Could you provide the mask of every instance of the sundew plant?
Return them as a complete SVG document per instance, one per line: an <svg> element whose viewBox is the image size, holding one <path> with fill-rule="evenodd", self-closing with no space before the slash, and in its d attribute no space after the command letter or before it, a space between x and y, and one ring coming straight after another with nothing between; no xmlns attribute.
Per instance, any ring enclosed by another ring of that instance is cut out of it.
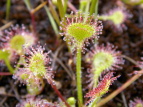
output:
<svg viewBox="0 0 143 107"><path fill-rule="evenodd" d="M140 15L137 21L131 21L136 17L134 13L130 12L130 9L137 5L142 8L142 0L135 1L133 0L125 1L127 0L120 0L110 1L111 4L105 0L102 1L98 0L80 0L76 1L72 0L36 0L38 1L28 0L15 1L7 0L1 2L5 5L5 9L1 11L0 7L0 15L5 18L0 19L2 21L0 29L0 103L0 107L100 107L108 103L107 106L122 107L143 107L143 99L142 92L136 90L133 85L136 84L140 90L142 85L139 80L137 84L134 82L141 77L143 72L143 58L141 57L142 53L140 51L143 47L139 48L143 42L141 26L138 27L132 23L143 22L143 16ZM132 28L139 36L132 36ZM126 92L129 89L128 86L137 92L130 91ZM132 55L139 55L139 60L135 57ZM140 50L137 52L137 45ZM132 48L134 51L129 52ZM15 11L19 11L15 15ZM114 4L113 8L110 7Z"/></svg>

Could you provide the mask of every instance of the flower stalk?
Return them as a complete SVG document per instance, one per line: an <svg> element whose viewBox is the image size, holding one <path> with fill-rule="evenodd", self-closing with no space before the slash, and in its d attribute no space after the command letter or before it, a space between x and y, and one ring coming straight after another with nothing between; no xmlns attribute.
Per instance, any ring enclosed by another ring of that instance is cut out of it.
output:
<svg viewBox="0 0 143 107"><path fill-rule="evenodd" d="M4 60L7 67L11 74L14 74L14 70L10 63L11 62L7 59L5 60Z"/></svg>
<svg viewBox="0 0 143 107"><path fill-rule="evenodd" d="M101 34L102 29L103 27L101 22L96 19L94 19L94 15L85 14L79 13L81 12L76 12L75 15L72 11L71 14L71 15L67 17L64 18L61 22L60 30L63 31L59 34L62 36L64 36L64 38L63 39L68 42L69 46L70 46L74 49L71 51L77 51L76 56L76 79L77 91L78 103L79 107L82 107L83 103L82 87L82 83L81 78L82 77L81 72L81 61L82 55L81 57L81 52L84 52L85 46L89 45L89 40L93 40L94 38L98 39L98 35Z"/></svg>
<svg viewBox="0 0 143 107"><path fill-rule="evenodd" d="M79 103L78 101L79 105L79 107L81 107L82 103L83 105L83 100L82 89L82 85L81 76L82 78L81 73L81 48L78 48L77 51L76 64L76 69L77 83L77 94Z"/></svg>
<svg viewBox="0 0 143 107"><path fill-rule="evenodd" d="M51 79L47 81L49 82L51 86L59 97L65 104L67 107L71 107L70 106L67 102L63 97L62 95L57 88L55 84L53 84L53 82Z"/></svg>

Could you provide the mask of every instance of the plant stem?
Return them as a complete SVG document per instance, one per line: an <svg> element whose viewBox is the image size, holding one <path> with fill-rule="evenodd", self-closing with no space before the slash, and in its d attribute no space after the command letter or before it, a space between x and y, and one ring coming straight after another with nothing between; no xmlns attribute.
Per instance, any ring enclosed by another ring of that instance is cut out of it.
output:
<svg viewBox="0 0 143 107"><path fill-rule="evenodd" d="M85 8L85 13L87 14L89 11L91 0L88 0Z"/></svg>
<svg viewBox="0 0 143 107"><path fill-rule="evenodd" d="M96 107L97 101L99 101L100 97L97 98L91 103L92 104L87 107Z"/></svg>
<svg viewBox="0 0 143 107"><path fill-rule="evenodd" d="M11 73L7 72L0 72L0 76L4 76L5 74L5 76L9 75L13 75Z"/></svg>
<svg viewBox="0 0 143 107"><path fill-rule="evenodd" d="M64 9L64 15L65 15L67 10L68 0L64 0L64 5L63 3Z"/></svg>
<svg viewBox="0 0 143 107"><path fill-rule="evenodd" d="M70 106L63 97L62 95L57 88L55 84L54 85L52 81L54 80L48 79L47 82L49 80L51 86L54 90L56 93L65 104L67 107L71 107Z"/></svg>
<svg viewBox="0 0 143 107"><path fill-rule="evenodd" d="M36 29L35 18L34 13L33 15L32 11L30 11L31 18L32 26L33 33L36 34Z"/></svg>
<svg viewBox="0 0 143 107"><path fill-rule="evenodd" d="M33 8L31 8L30 0L24 0L24 2L26 5L29 11Z"/></svg>
<svg viewBox="0 0 143 107"><path fill-rule="evenodd" d="M85 13L84 23L85 23L88 17L89 10L90 6L91 0L88 0L87 3L86 7L85 8L85 12L86 14Z"/></svg>
<svg viewBox="0 0 143 107"><path fill-rule="evenodd" d="M79 107L82 107L83 101L82 89L82 85L81 76L82 78L81 73L81 48L77 48L77 52L76 61L76 70L77 84L77 91L78 101Z"/></svg>
<svg viewBox="0 0 143 107"><path fill-rule="evenodd" d="M37 12L37 11L44 7L47 3L47 1L43 2L42 3L30 12L33 14Z"/></svg>
<svg viewBox="0 0 143 107"><path fill-rule="evenodd" d="M73 12L77 12L77 10L75 6L68 1L68 6Z"/></svg>
<svg viewBox="0 0 143 107"><path fill-rule="evenodd" d="M136 61L129 57L125 55L123 55L121 56L134 64L138 66L139 65Z"/></svg>
<svg viewBox="0 0 143 107"><path fill-rule="evenodd" d="M30 13L32 25L32 29L35 36L36 34L36 26L35 21L34 10L33 12L32 7L30 1L31 0L24 0L25 3Z"/></svg>
<svg viewBox="0 0 143 107"><path fill-rule="evenodd" d="M50 0L48 0L49 5L49 10L50 10L53 17L58 25L60 26L60 20L57 12L53 4ZM48 7L45 6L45 8L48 8ZM48 12L46 13L48 14ZM46 10L47 9L45 9L45 10ZM48 15L48 16L49 16L50 15Z"/></svg>
<svg viewBox="0 0 143 107"><path fill-rule="evenodd" d="M5 59L5 63L7 67L11 74L14 74L14 70L12 66L10 65L10 61L7 59Z"/></svg>
<svg viewBox="0 0 143 107"><path fill-rule="evenodd" d="M93 79L94 85L93 83L93 88L96 88L98 84L98 80L100 75L101 75L101 71L97 70L93 72L94 74L92 75L94 75Z"/></svg>
<svg viewBox="0 0 143 107"><path fill-rule="evenodd" d="M125 83L119 88L112 93L108 96L100 101L97 105L97 107L100 107L112 99L122 91L126 88L132 83L136 80L143 74L143 70L139 71L137 71L139 72L135 75Z"/></svg>
<svg viewBox="0 0 143 107"><path fill-rule="evenodd" d="M62 3L62 0L57 0L58 8L61 20L62 20L62 19L64 16L64 11L65 11L63 7L64 7Z"/></svg>
<svg viewBox="0 0 143 107"><path fill-rule="evenodd" d="M45 10L46 10L47 16L48 16L52 26L54 31L57 36L58 36L58 29L55 21L54 20L54 19L51 14L47 6L44 6Z"/></svg>
<svg viewBox="0 0 143 107"><path fill-rule="evenodd" d="M13 24L15 23L15 21L12 21L8 22L2 26L0 27L0 31L4 30L8 28Z"/></svg>
<svg viewBox="0 0 143 107"><path fill-rule="evenodd" d="M80 1L79 9L82 13L84 11L85 3L81 0Z"/></svg>
<svg viewBox="0 0 143 107"><path fill-rule="evenodd" d="M19 68L20 67L20 63L25 64L26 63L24 57L22 55L24 54L20 54L20 57L18 62L14 70L15 71L17 71Z"/></svg>
<svg viewBox="0 0 143 107"><path fill-rule="evenodd" d="M97 17L98 9L98 0L92 0L91 3L90 10L90 14L91 16L94 12Z"/></svg>
<svg viewBox="0 0 143 107"><path fill-rule="evenodd" d="M11 0L7 0L6 5L6 20L10 19L9 18L10 8L11 4Z"/></svg>

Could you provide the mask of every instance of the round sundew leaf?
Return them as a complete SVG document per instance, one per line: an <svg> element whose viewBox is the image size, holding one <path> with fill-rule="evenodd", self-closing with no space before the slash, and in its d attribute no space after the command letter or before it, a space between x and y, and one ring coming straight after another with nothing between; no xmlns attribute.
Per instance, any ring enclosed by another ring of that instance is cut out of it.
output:
<svg viewBox="0 0 143 107"><path fill-rule="evenodd" d="M29 102L25 104L24 107L32 107L30 103L29 105Z"/></svg>
<svg viewBox="0 0 143 107"><path fill-rule="evenodd" d="M44 65L45 61L44 63L44 57L41 53L37 53L33 55L30 60L29 69L38 76L44 76L44 75L46 72L45 63Z"/></svg>
<svg viewBox="0 0 143 107"><path fill-rule="evenodd" d="M135 107L143 107L143 104L139 103L138 105L137 103Z"/></svg>
<svg viewBox="0 0 143 107"><path fill-rule="evenodd" d="M68 34L76 39L76 41L81 42L82 42L87 38L92 37L90 36L94 35L95 31L94 27L91 25L84 23L74 23L70 25L69 25L67 29L67 32Z"/></svg>
<svg viewBox="0 0 143 107"><path fill-rule="evenodd" d="M93 64L94 68L99 70L100 69L102 71L107 69L111 67L114 62L114 58L111 54L103 52L101 52L97 53L95 56L94 54Z"/></svg>
<svg viewBox="0 0 143 107"><path fill-rule="evenodd" d="M114 12L110 17L109 15L109 19L113 21L115 25L116 23L117 25L122 23L124 20L124 15L122 11L118 11Z"/></svg>
<svg viewBox="0 0 143 107"><path fill-rule="evenodd" d="M0 60L4 60L7 59L10 54L8 51L4 50L0 50Z"/></svg>
<svg viewBox="0 0 143 107"><path fill-rule="evenodd" d="M10 42L11 48L17 50L17 51L21 51L22 50L22 46L25 44L25 40L23 36L19 35L15 35L11 40Z"/></svg>
<svg viewBox="0 0 143 107"><path fill-rule="evenodd" d="M44 78L39 78L35 77L37 78L31 78L27 81L29 81L29 84L27 86L27 90L30 95L37 95L41 93L45 85L43 79ZM34 81L36 80L34 79L39 79L39 82L38 83Z"/></svg>

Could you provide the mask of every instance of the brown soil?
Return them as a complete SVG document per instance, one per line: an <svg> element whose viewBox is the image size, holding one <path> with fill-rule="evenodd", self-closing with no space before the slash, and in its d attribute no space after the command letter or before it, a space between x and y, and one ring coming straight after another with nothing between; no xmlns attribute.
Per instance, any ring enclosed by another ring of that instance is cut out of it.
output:
<svg viewBox="0 0 143 107"><path fill-rule="evenodd" d="M71 77L66 73L69 72L75 73L75 65L73 60L75 59L73 55L69 52L65 42L61 39L63 38L58 39L55 34L51 26L46 13L44 9L40 9L35 15L36 27L36 35L41 43L44 44L46 43L46 48L52 51L51 58L57 53L58 53L56 58L52 60L53 64L52 66L54 71L56 71L55 75L55 79L61 86L59 90L66 98L72 96L76 97L76 90L75 81L72 81ZM133 17L125 21L124 25L127 27L122 32L117 28L109 21L104 21L103 24L104 26L103 33L100 37L99 42L100 44L109 42L113 44L118 47L122 54L130 57L137 61L141 60L141 56L143 56L142 52L143 48L143 9L139 6L133 6L125 5L129 13L133 15ZM0 93L2 92L2 88L5 88L6 93L2 95L0 94L0 107L14 107L22 99L20 98L25 98L27 92L25 86L21 86L12 79L12 76L0 76ZM126 89L106 104L105 103L104 107L124 107L123 97L125 97L127 104L129 104L129 101L137 97L143 99L143 75L138 80L133 83ZM27 28L27 29L31 30L31 20L30 15L25 5L22 0L12 0L10 12L10 17L9 21L13 21L14 25L19 24L19 25L24 24ZM115 71L115 75L122 75L118 80L114 82L110 89L109 93L104 96L106 96L119 87L134 75L130 75L133 71L138 69L130 62L126 60L124 66L123 64L123 69ZM99 15L104 14L118 6L114 3L118 0L102 0L99 5ZM43 92L39 95L52 101L57 101L58 99L56 95L48 83L46 85ZM6 10L6 0L0 0L0 26L3 26L5 24ZM83 81L87 81L86 74L87 76L87 69L91 64L86 63L84 59L85 54L83 56L82 64L83 68ZM8 71L4 64L0 64L0 72L8 72ZM40 4L40 0L33 0L32 6L35 7ZM74 0L76 1L71 2L78 8L78 1ZM87 83L83 83L84 89L86 93L87 91L86 87ZM64 65L67 69L62 66ZM73 63L68 63L71 62Z"/></svg>

